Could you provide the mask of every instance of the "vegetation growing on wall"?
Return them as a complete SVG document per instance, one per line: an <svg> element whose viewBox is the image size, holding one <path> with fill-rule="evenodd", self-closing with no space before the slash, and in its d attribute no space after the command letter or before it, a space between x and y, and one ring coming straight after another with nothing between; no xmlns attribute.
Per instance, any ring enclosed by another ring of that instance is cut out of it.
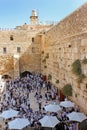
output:
<svg viewBox="0 0 87 130"><path fill-rule="evenodd" d="M48 76L48 80L51 80L52 79L52 75L50 73Z"/></svg>
<svg viewBox="0 0 87 130"><path fill-rule="evenodd" d="M87 78L86 77L82 72L81 63L79 59L78 59L75 61L74 62L72 65L72 72L78 77L77 81L79 82L77 83L82 83L83 79ZM81 62L83 63L84 60L84 63L86 63L86 59L85 59Z"/></svg>
<svg viewBox="0 0 87 130"><path fill-rule="evenodd" d="M43 60L42 61L42 62L46 62L46 59L49 58L49 53L47 53ZM44 53L43 50L42 53Z"/></svg>
<svg viewBox="0 0 87 130"><path fill-rule="evenodd" d="M56 84L60 83L59 82L58 78L56 81Z"/></svg>
<svg viewBox="0 0 87 130"><path fill-rule="evenodd" d="M83 122L79 123L79 126L78 126L80 130L86 130L87 128L87 123L85 119Z"/></svg>
<svg viewBox="0 0 87 130"><path fill-rule="evenodd" d="M77 74L77 76L82 74L81 65L80 60L78 58L77 60L73 62L72 67L72 71L76 76Z"/></svg>
<svg viewBox="0 0 87 130"><path fill-rule="evenodd" d="M49 58L49 53L47 53L45 58Z"/></svg>
<svg viewBox="0 0 87 130"><path fill-rule="evenodd" d="M71 84L66 84L62 89L62 93L66 96L72 96L72 88Z"/></svg>
<svg viewBox="0 0 87 130"><path fill-rule="evenodd" d="M87 77L83 74L79 75L78 79L78 83L82 83L82 81Z"/></svg>
<svg viewBox="0 0 87 130"><path fill-rule="evenodd" d="M42 62L45 63L46 63L46 59L43 59Z"/></svg>
<svg viewBox="0 0 87 130"><path fill-rule="evenodd" d="M87 58L85 57L82 61L83 64L87 64Z"/></svg>

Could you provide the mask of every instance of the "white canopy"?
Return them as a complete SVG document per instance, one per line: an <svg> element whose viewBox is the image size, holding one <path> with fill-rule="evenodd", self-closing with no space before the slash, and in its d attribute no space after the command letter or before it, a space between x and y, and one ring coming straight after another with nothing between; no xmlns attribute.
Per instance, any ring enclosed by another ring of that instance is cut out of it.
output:
<svg viewBox="0 0 87 130"><path fill-rule="evenodd" d="M51 112L57 112L61 110L60 106L58 105L52 104L50 104L44 107L46 111Z"/></svg>
<svg viewBox="0 0 87 130"><path fill-rule="evenodd" d="M83 113L77 112L73 112L67 115L68 118L69 116L69 120L74 121L81 122L85 120L86 118L87 120L87 116Z"/></svg>
<svg viewBox="0 0 87 130"><path fill-rule="evenodd" d="M1 115L0 116L6 119L13 118L11 117L16 117L18 114L20 112L12 109L10 109L8 110L3 111Z"/></svg>
<svg viewBox="0 0 87 130"><path fill-rule="evenodd" d="M43 118L38 121L42 124L43 127L48 127L53 128L59 123L61 122L54 116L44 116Z"/></svg>
<svg viewBox="0 0 87 130"><path fill-rule="evenodd" d="M60 102L60 106L67 108L72 107L74 107L74 103L70 101L66 101L68 100Z"/></svg>
<svg viewBox="0 0 87 130"><path fill-rule="evenodd" d="M19 130L24 128L30 124L31 123L27 120L29 119L23 118L16 118L15 120L8 122L9 129L19 129Z"/></svg>

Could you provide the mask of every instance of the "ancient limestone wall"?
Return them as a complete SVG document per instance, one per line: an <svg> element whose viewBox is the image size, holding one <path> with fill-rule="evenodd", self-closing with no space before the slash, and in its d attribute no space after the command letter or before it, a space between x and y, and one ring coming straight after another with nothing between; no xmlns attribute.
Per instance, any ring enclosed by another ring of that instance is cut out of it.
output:
<svg viewBox="0 0 87 130"><path fill-rule="evenodd" d="M82 7L78 9L73 13L61 21L47 32L43 35L42 39L41 58L42 58L41 65L41 70L43 74L48 76L50 73L52 77L51 83L52 82L60 89L62 89L65 84L69 83L72 85L73 89L73 93L72 100L73 100L87 113L87 91L87 78L81 83L78 83L77 80L77 76L75 76L72 72L72 64L75 60L79 59L81 62L85 56L87 59L87 16L87 4L86 4L82 6ZM83 73L87 76L87 65L84 66L82 63L82 69ZM56 80L59 80L59 84L56 84ZM49 55L49 58L46 58L46 55Z"/></svg>

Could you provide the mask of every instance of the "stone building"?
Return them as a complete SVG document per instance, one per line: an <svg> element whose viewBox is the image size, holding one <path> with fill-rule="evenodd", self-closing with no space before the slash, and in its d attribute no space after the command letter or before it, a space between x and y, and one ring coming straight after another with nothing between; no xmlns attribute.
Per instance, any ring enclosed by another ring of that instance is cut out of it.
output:
<svg viewBox="0 0 87 130"><path fill-rule="evenodd" d="M14 78L18 77L22 73L26 71L33 72L39 72L47 76L45 77L51 76L51 82L59 89L61 94L61 89L68 83L72 85L73 93L72 97L71 99L79 105L82 110L86 113L87 113L87 77L86 79L87 73L87 66L86 62L84 65L83 60L87 61L87 3L84 4L84 5L68 16L55 25L45 25L39 24L38 17L35 11L32 11L32 15L30 17L31 24L27 25L26 23L22 26L18 26L13 30L0 30L0 74L2 77L6 75L9 75L9 77ZM78 77L77 75L73 74L72 69L72 65L77 59L80 61L81 65L82 72L85 76L84 80L83 77L79 77L83 79L82 82L78 82ZM57 84L56 80L60 82Z"/></svg>
<svg viewBox="0 0 87 130"><path fill-rule="evenodd" d="M1 77L6 77L15 78L19 76L20 76L20 74L26 71L33 72L33 71L38 72L42 71L41 70L41 37L42 33L43 33L53 26L54 25L49 25L39 24L38 21L38 17L36 13L33 9L32 14L30 17L30 22L31 22L28 26L26 23L22 26L18 26L14 29L13 30L1 29L0 32L0 67L0 73Z"/></svg>

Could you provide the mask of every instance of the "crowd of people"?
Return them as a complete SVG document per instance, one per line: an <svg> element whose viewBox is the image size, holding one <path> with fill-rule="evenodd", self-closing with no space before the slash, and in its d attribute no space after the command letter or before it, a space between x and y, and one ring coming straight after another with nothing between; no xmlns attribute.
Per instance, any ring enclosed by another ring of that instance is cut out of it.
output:
<svg viewBox="0 0 87 130"><path fill-rule="evenodd" d="M48 82L45 80L43 80L43 76L40 74L28 74L26 77L18 78L14 80L7 81L5 85L4 89L2 93L0 107L0 112L4 112L2 111L7 110L10 108L14 109L15 110L19 111L18 117L23 117L27 118L30 122L30 127L34 127L36 129L34 130L38 130L40 126L40 129L42 129L41 124L39 121L39 119L43 118L44 116L48 114L45 110L43 106L42 105L41 99L44 99L46 103L53 100L57 100L59 103L59 98L58 91L54 86L54 85L49 82ZM65 111L67 110L63 108L61 113L60 114L56 113L51 113L49 114L55 116L62 122L56 126L56 129L65 130L76 130L75 126L75 122L73 126L72 124L72 129L70 129L71 125L67 124L68 119L66 115L69 111ZM34 96L38 105L38 110L36 111L35 112L31 106L30 99L30 93L33 92L36 94ZM43 96L42 94L42 89L46 90ZM74 111L74 107L73 109L70 109L70 111Z"/></svg>

